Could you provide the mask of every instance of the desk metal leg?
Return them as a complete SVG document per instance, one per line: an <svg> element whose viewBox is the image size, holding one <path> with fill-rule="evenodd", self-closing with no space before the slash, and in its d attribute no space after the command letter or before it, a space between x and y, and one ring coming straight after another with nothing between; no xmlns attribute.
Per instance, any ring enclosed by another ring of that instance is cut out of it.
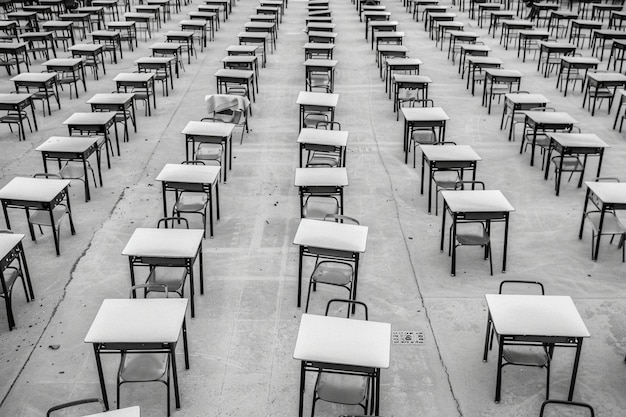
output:
<svg viewBox="0 0 626 417"><path fill-rule="evenodd" d="M496 389L495 398L495 402L498 403L500 402L501 387L502 377L502 362L503 350L504 338L500 336L498 341L499 345L498 349L497 372Z"/></svg>
<svg viewBox="0 0 626 417"><path fill-rule="evenodd" d="M575 358L570 385L568 397L568 401L572 401L575 387L575 385L581 350L582 348L583 338L577 338Z"/></svg>
<svg viewBox="0 0 626 417"><path fill-rule="evenodd" d="M172 372L172 376L174 388L175 400L176 409L180 409L180 396L178 383L177 368L175 356L175 348L176 344L169 344L169 353L171 362Z"/></svg>
<svg viewBox="0 0 626 417"><path fill-rule="evenodd" d="M297 302L298 309L301 305L301 300L302 282L303 262L304 252L304 248L301 244L299 252L298 277L298 281ZM302 412L302 407L301 410Z"/></svg>
<svg viewBox="0 0 626 417"><path fill-rule="evenodd" d="M301 360L300 376L300 380L299 401L299 417L303 416L304 397L305 381L306 371L305 362Z"/></svg>
<svg viewBox="0 0 626 417"><path fill-rule="evenodd" d="M102 366L101 360L98 349L98 344L93 344L94 350L99 380L102 396L106 411L109 410L108 396L107 395Z"/></svg>

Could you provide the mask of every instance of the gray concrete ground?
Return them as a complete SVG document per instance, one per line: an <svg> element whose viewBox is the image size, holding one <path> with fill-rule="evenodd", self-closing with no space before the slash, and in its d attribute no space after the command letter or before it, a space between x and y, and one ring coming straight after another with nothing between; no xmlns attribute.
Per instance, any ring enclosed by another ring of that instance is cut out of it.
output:
<svg viewBox="0 0 626 417"><path fill-rule="evenodd" d="M461 248L456 277L449 276L450 258L439 250L441 216L427 215L425 196L419 194L420 171L402 163L402 120L397 122L353 4L346 0L332 0L331 7L338 32L336 92L341 94L336 117L350 133L348 156L349 183L345 211L369 227L368 250L361 263L359 297L370 306L372 320L391 322L393 330L423 331L423 345L392 345L391 366L382 372L381 414L389 416L535 416L545 395L545 371L512 367L505 370L501 404L494 404L495 353L487 364L481 361L486 319L485 293L495 293L502 278L542 280L548 293L572 296L592 336L584 344L574 399L591 403L600 416L621 416L626 405L624 398L625 311L623 268L620 251L605 240L597 263L590 260L590 232L587 225L582 241L577 238L585 192L565 180L559 198L554 195L553 180L545 181L538 166L530 167L528 154L519 155L519 142L509 142L499 127L502 103L496 103L491 116L467 90L457 70L397 0L383 2L406 35L410 55L424 61L420 72L433 78L429 96L450 115L446 139L472 146L482 156L477 175L491 189L501 189L513 205L507 273L502 274L502 228L496 225L492 238L495 273L491 276L478 248ZM235 142L233 168L221 190L221 220L217 223L215 237L204 241L206 292L197 298L196 317L188 320L192 368L179 370L183 406L173 414L179 416L294 416L297 412L299 365L292 357L301 311L295 304L298 249L291 243L299 221L298 196L292 179L297 162L298 108L294 101L304 86L303 58L305 1L291 0L281 24L277 48L260 74L260 89L243 145ZM49 406L67 400L100 395L92 348L82 341L103 298L126 298L129 285L128 260L120 254L135 227L153 227L162 213L160 184L154 179L164 164L184 160L182 129L188 121L205 117L204 95L216 92L214 75L228 45L234 44L257 3L252 0L240 0L212 43L180 74L169 97L157 96L157 110L146 118L139 107L138 129L104 172L104 187L93 190L92 201L85 203L79 182L71 190L76 236L64 223L61 233L62 256L56 258L49 230L34 243L27 238L24 243L37 299L27 304L19 287L13 296L17 328L10 332L3 317L0 335L0 416L41 416ZM62 107L44 118L37 108L40 129L21 142L1 125L0 184L42 171L41 158L34 148L52 135L66 135L62 122L75 111L90 111L85 101L95 93L114 91L113 75L134 69L134 59L148 55L151 42L161 40L197 3L187 6L153 36L115 65L107 64L107 75L96 82L89 74L86 94L70 100L67 89L61 93ZM522 89L546 95L556 108L574 116L583 132L594 132L608 143L602 174L623 177L624 136L611 129L615 109L608 115L605 103L593 118L582 106L582 94L577 89L565 98L555 87L557 77L541 78L532 57L523 63L512 49L507 51L460 11L457 20L465 22L509 67L523 71ZM145 416L165 416L163 386L132 384L123 388L121 406L139 404ZM566 398L574 352L558 348L552 367L551 397ZM117 356L104 359L107 386L113 406ZM325 300L340 293L326 287L313 296L311 312L322 313ZM320 404L316 414L330 416L359 411L348 407ZM12 228L19 233L27 230L23 212L11 211ZM14 89L5 72L0 77L1 92ZM306 392L305 414L310 411L311 383ZM586 178L592 178L597 162L592 160ZM41 59L32 68L40 71Z"/></svg>

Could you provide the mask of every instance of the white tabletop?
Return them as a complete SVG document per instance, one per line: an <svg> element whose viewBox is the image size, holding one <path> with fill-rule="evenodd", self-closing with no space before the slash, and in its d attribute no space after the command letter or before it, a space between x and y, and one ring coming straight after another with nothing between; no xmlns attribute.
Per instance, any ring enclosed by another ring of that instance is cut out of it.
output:
<svg viewBox="0 0 626 417"><path fill-rule="evenodd" d="M97 51L102 50L104 49L104 45L98 44L76 44L68 48L70 51L75 52L93 52Z"/></svg>
<svg viewBox="0 0 626 417"><path fill-rule="evenodd" d="M300 221L293 243L297 245L326 249L358 253L364 253L366 249L368 231L368 227L359 225L326 221L307 219L305 218Z"/></svg>
<svg viewBox="0 0 626 417"><path fill-rule="evenodd" d="M143 73L118 73L113 79L113 81L120 82L147 82L155 77L155 73L149 72Z"/></svg>
<svg viewBox="0 0 626 417"><path fill-rule="evenodd" d="M307 314L302 314L301 320L293 356L297 360L366 367L371 368L388 368L390 363L391 325L387 323Z"/></svg>
<svg viewBox="0 0 626 417"><path fill-rule="evenodd" d="M184 298L150 298L146 299L105 299L96 315L84 340L85 343L174 343L178 340L187 309L188 299Z"/></svg>
<svg viewBox="0 0 626 417"><path fill-rule="evenodd" d="M145 64L152 63L163 64L167 64L172 62L175 61L175 58L170 56L167 56L163 57L141 57L134 61L135 64ZM188 33L192 33L194 32L190 32Z"/></svg>
<svg viewBox="0 0 626 417"><path fill-rule="evenodd" d="M335 45L334 43L315 43L309 42L304 44L302 48L305 49L315 49L326 50L330 50L334 49Z"/></svg>
<svg viewBox="0 0 626 417"><path fill-rule="evenodd" d="M307 59L302 65L309 67L309 66L314 67L324 67L333 68L337 65L338 61L337 60L325 59Z"/></svg>
<svg viewBox="0 0 626 417"><path fill-rule="evenodd" d="M520 78L524 76L523 75L520 71L514 70L510 70L498 68L487 68L486 70L485 68L485 73L496 77L516 77Z"/></svg>
<svg viewBox="0 0 626 417"><path fill-rule="evenodd" d="M153 44L148 48L153 49L166 50L173 51L177 51L181 49L182 45L178 43L162 42L158 42Z"/></svg>
<svg viewBox="0 0 626 417"><path fill-rule="evenodd" d="M301 187L308 186L337 186L342 187L348 185L348 180L347 169L344 167L336 167L332 168L296 168L295 177L295 186Z"/></svg>
<svg viewBox="0 0 626 417"><path fill-rule="evenodd" d="M391 58L386 60L386 64L389 66L393 66L400 65L398 66L409 65L413 65L418 66L422 64L423 63L420 59L416 58Z"/></svg>
<svg viewBox="0 0 626 417"><path fill-rule="evenodd" d="M85 125L100 124L104 125L110 122L116 116L115 112L81 112L77 113L74 113L62 123L65 125Z"/></svg>
<svg viewBox="0 0 626 417"><path fill-rule="evenodd" d="M538 124L573 124L578 123L578 121L565 112L538 111L525 111L526 116L533 121Z"/></svg>
<svg viewBox="0 0 626 417"><path fill-rule="evenodd" d="M450 119L444 110L440 107L425 107L421 108L405 107L401 107L401 110L406 121L411 122L425 122L446 121Z"/></svg>
<svg viewBox="0 0 626 417"><path fill-rule="evenodd" d="M204 231L199 229L171 229L149 228L136 228L122 252L122 255L129 256L151 257L174 258L193 258L195 257L202 242Z"/></svg>
<svg viewBox="0 0 626 417"><path fill-rule="evenodd" d="M84 417L140 417L140 406L133 406L104 412L90 415Z"/></svg>
<svg viewBox="0 0 626 417"><path fill-rule="evenodd" d="M15 76L11 78L11 81L18 82L22 81L25 82L45 82L56 78L57 74L55 73L44 72L42 73L22 73Z"/></svg>
<svg viewBox="0 0 626 417"><path fill-rule="evenodd" d="M423 83L427 84L432 82L432 80L429 76L412 74L407 74L395 73L391 76L395 82L406 83Z"/></svg>
<svg viewBox="0 0 626 417"><path fill-rule="evenodd" d="M626 183L606 182L602 182L586 181L585 184L603 203L620 204L626 204Z"/></svg>
<svg viewBox="0 0 626 417"><path fill-rule="evenodd" d="M231 123L211 122L189 121L181 133L187 135L220 137L224 138L231 135L235 125Z"/></svg>
<svg viewBox="0 0 626 417"><path fill-rule="evenodd" d="M572 64L580 63L581 64L596 64L596 65L600 64L600 60L594 57L587 57L567 56L562 56L560 61Z"/></svg>
<svg viewBox="0 0 626 417"><path fill-rule="evenodd" d="M9 253L13 250L13 248L21 242L25 236L24 234L12 233L0 233L0 257L3 258Z"/></svg>
<svg viewBox="0 0 626 417"><path fill-rule="evenodd" d="M43 63L42 66L74 66L79 64L82 63L82 59L78 58L54 58L56 59L51 59Z"/></svg>
<svg viewBox="0 0 626 417"><path fill-rule="evenodd" d="M446 146L436 145L420 145L420 148L427 159L431 161L479 161L483 159L473 150L472 146L466 145Z"/></svg>
<svg viewBox="0 0 626 417"><path fill-rule="evenodd" d="M28 98L32 97L33 94L26 93L14 94L4 93L0 93L0 103L5 104L16 104L28 99Z"/></svg>
<svg viewBox="0 0 626 417"><path fill-rule="evenodd" d="M174 182L200 184L212 184L219 178L220 166L204 165L171 164L166 164L156 178L157 181Z"/></svg>
<svg viewBox="0 0 626 417"><path fill-rule="evenodd" d="M349 133L348 131L332 130L309 128L302 128L298 137L297 142L303 144L309 144L326 145L340 147L346 147Z"/></svg>
<svg viewBox="0 0 626 417"><path fill-rule="evenodd" d="M61 179L32 178L28 177L15 177L0 190L0 199L15 200L19 200L49 203L61 192L70 185L70 181Z"/></svg>
<svg viewBox="0 0 626 417"><path fill-rule="evenodd" d="M591 133L571 133L549 132L547 134L556 142L565 147L578 147L601 148L611 147L596 135Z"/></svg>
<svg viewBox="0 0 626 417"><path fill-rule="evenodd" d="M541 94L536 94L514 93L505 94L505 99L515 104L546 104L551 102L550 100Z"/></svg>
<svg viewBox="0 0 626 417"><path fill-rule="evenodd" d="M218 69L214 74L214 76L219 77L230 77L241 78L252 79L255 73L251 70L229 69Z"/></svg>
<svg viewBox="0 0 626 417"><path fill-rule="evenodd" d="M320 106L331 107L336 107L338 102L339 96L338 94L330 93L312 92L304 91L300 91L296 100L296 104L301 105Z"/></svg>
<svg viewBox="0 0 626 417"><path fill-rule="evenodd" d="M124 104L130 101L135 97L135 93L97 93L89 99L86 103L89 104Z"/></svg>
<svg viewBox="0 0 626 417"><path fill-rule="evenodd" d="M598 73L590 72L586 75L591 79L601 82L611 81L614 82L622 82L626 83L626 75L619 73L614 72Z"/></svg>
<svg viewBox="0 0 626 417"><path fill-rule="evenodd" d="M549 336L574 337L589 337L590 335L570 296L485 294L485 296L491 317L497 333L501 335Z"/></svg>
<svg viewBox="0 0 626 417"><path fill-rule="evenodd" d="M496 57L482 56L469 56L467 59L469 64L476 65L484 64L491 65L501 65L504 63L503 62L500 58Z"/></svg>
<svg viewBox="0 0 626 417"><path fill-rule="evenodd" d="M61 152L80 153L84 152L94 145L96 145L98 141L102 139L102 136L78 136L72 137L52 136L34 150L42 152Z"/></svg>
<svg viewBox="0 0 626 417"><path fill-rule="evenodd" d="M500 190L465 190L447 191L441 191L442 196L448 205L451 211L455 213L500 212L511 212L515 210L502 193Z"/></svg>

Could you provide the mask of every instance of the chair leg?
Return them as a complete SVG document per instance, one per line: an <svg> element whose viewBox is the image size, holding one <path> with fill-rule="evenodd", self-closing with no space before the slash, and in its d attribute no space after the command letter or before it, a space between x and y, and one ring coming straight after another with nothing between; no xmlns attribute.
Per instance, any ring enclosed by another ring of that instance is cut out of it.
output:
<svg viewBox="0 0 626 417"><path fill-rule="evenodd" d="M305 306L305 313L309 312L308 311L308 309L310 298L313 282L312 278L311 280L310 278L307 294L307 298Z"/></svg>

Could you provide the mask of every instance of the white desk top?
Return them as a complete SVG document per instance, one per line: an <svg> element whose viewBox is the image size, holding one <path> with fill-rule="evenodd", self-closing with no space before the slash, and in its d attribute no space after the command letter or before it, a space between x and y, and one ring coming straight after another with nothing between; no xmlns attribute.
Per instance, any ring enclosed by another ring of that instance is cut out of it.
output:
<svg viewBox="0 0 626 417"><path fill-rule="evenodd" d="M187 135L221 137L227 137L231 135L235 125L231 123L211 122L189 121L181 133Z"/></svg>
<svg viewBox="0 0 626 417"><path fill-rule="evenodd" d="M113 79L113 81L120 82L147 82L155 77L155 73L149 72L144 73L118 73Z"/></svg>
<svg viewBox="0 0 626 417"><path fill-rule="evenodd" d="M515 104L546 104L551 102L550 100L541 94L536 94L514 93L505 94L505 99Z"/></svg>
<svg viewBox="0 0 626 417"><path fill-rule="evenodd" d="M322 106L331 107L336 107L338 102L339 96L338 94L330 93L312 92L304 91L300 91L296 100L296 104L301 105Z"/></svg>
<svg viewBox="0 0 626 417"><path fill-rule="evenodd" d="M602 82L605 81L626 82L626 75L619 73L613 72L599 73L590 72L586 75L591 79Z"/></svg>
<svg viewBox="0 0 626 417"><path fill-rule="evenodd" d="M589 337L590 335L570 296L528 295L512 295L486 294L485 297L497 334L504 335L551 336L576 337Z"/></svg>
<svg viewBox="0 0 626 417"><path fill-rule="evenodd" d="M82 59L78 58L54 58L56 59L51 59L43 63L42 66L74 66L78 64L82 63Z"/></svg>
<svg viewBox="0 0 626 417"><path fill-rule="evenodd" d="M589 133L569 133L549 132L548 135L556 142L565 147L580 147L603 148L611 147L597 136L597 135Z"/></svg>
<svg viewBox="0 0 626 417"><path fill-rule="evenodd" d="M104 45L100 44L76 44L68 48L70 51L75 52L95 52L100 50L104 50Z"/></svg>
<svg viewBox="0 0 626 417"><path fill-rule="evenodd" d="M70 180L22 177L15 177L0 190L0 199L19 200L50 203L61 191L70 185Z"/></svg>
<svg viewBox="0 0 626 417"><path fill-rule="evenodd" d="M12 251L14 247L22 241L25 236L24 234L12 233L0 233L0 258L4 258L8 253Z"/></svg>
<svg viewBox="0 0 626 417"><path fill-rule="evenodd" d="M348 185L348 180L347 169L344 167L336 167L332 168L296 168L295 177L295 186L299 187L310 186L337 186L342 187Z"/></svg>
<svg viewBox="0 0 626 417"><path fill-rule="evenodd" d="M198 165L174 164L166 164L156 178L157 181L175 182L199 184L212 184L219 178L220 170L221 170L220 166Z"/></svg>
<svg viewBox="0 0 626 417"><path fill-rule="evenodd" d="M432 80L429 76L412 74L405 74L393 73L392 78L395 82L406 83L417 83L428 84L432 82Z"/></svg>
<svg viewBox="0 0 626 417"><path fill-rule="evenodd" d="M300 360L376 368L388 368L390 363L391 325L387 323L306 314L302 314L301 320L293 356L295 360Z"/></svg>
<svg viewBox="0 0 626 417"><path fill-rule="evenodd" d="M214 76L219 77L230 77L241 78L252 79L254 75L254 71L250 70L230 69L218 69L214 74Z"/></svg>
<svg viewBox="0 0 626 417"><path fill-rule="evenodd" d="M523 77L523 75L520 71L514 70L510 70L498 68L487 68L486 70L485 68L485 73L492 76L501 77L519 77L519 78Z"/></svg>
<svg viewBox="0 0 626 417"><path fill-rule="evenodd" d="M368 227L364 226L326 221L307 219L305 218L300 221L293 243L299 245L325 249L358 253L364 253L366 249L368 231Z"/></svg>
<svg viewBox="0 0 626 417"><path fill-rule="evenodd" d="M298 137L297 142L303 144L313 144L343 147L347 146L347 142L349 133L348 131L332 130L309 128L302 128Z"/></svg>
<svg viewBox="0 0 626 417"><path fill-rule="evenodd" d="M417 108L401 107L400 111L401 110L406 121L411 122L423 122L446 121L450 119L444 110L440 107L431 107Z"/></svg>
<svg viewBox="0 0 626 417"><path fill-rule="evenodd" d="M179 337L187 308L188 298L150 298L148 299L105 299L96 315L84 340L85 343L175 343Z"/></svg>
<svg viewBox="0 0 626 417"><path fill-rule="evenodd" d="M153 44L148 48L153 49L164 50L173 51L177 51L181 49L182 45L178 43L160 42L158 42Z"/></svg>
<svg viewBox="0 0 626 417"><path fill-rule="evenodd" d="M90 98L86 103L89 104L123 104L127 103L133 99L136 93L97 93Z"/></svg>
<svg viewBox="0 0 626 417"><path fill-rule="evenodd" d="M104 125L110 122L116 116L115 112L81 112L77 113L74 113L62 123L65 125L87 125L100 124Z"/></svg>
<svg viewBox="0 0 626 417"><path fill-rule="evenodd" d="M56 78L56 73L42 72L44 73L22 73L15 76L10 79L11 81L16 82L24 81L25 82L45 82Z"/></svg>
<svg viewBox="0 0 626 417"><path fill-rule="evenodd" d="M199 229L174 229L152 228L136 228L122 252L122 255L128 256L151 257L174 258L195 258L203 239L204 231Z"/></svg>
<svg viewBox="0 0 626 417"><path fill-rule="evenodd" d="M525 111L526 116L533 121L538 124L573 124L578 123L578 121L565 112L536 111Z"/></svg>
<svg viewBox="0 0 626 417"><path fill-rule="evenodd" d="M469 56L468 58L467 56L468 63L474 65L486 64L491 65L501 65L504 63L503 62L500 58L496 57L484 56Z"/></svg>
<svg viewBox="0 0 626 417"><path fill-rule="evenodd" d="M176 58L169 56L165 56L167 57L141 57L134 61L135 64L152 63L166 64L171 63L176 60L174 59ZM190 33L194 34L192 33L194 32L189 32Z"/></svg>
<svg viewBox="0 0 626 417"><path fill-rule="evenodd" d="M475 152L471 146L467 145L446 146L438 145L420 145L420 148L428 161L479 161L483 159Z"/></svg>
<svg viewBox="0 0 626 417"><path fill-rule="evenodd" d="M334 49L335 45L334 43L315 43L307 42L301 47L304 49L315 49L326 50L330 50Z"/></svg>
<svg viewBox="0 0 626 417"><path fill-rule="evenodd" d="M389 66L396 66L413 65L418 66L422 64L423 63L420 59L416 58L390 58L386 60L386 64Z"/></svg>
<svg viewBox="0 0 626 417"><path fill-rule="evenodd" d="M140 406L133 406L104 412L90 415L84 417L140 417Z"/></svg>
<svg viewBox="0 0 626 417"><path fill-rule="evenodd" d="M337 65L338 61L337 60L323 59L308 59L301 65L308 67L324 67L333 68Z"/></svg>
<svg viewBox="0 0 626 417"><path fill-rule="evenodd" d="M28 98L32 97L33 94L25 93L18 94L0 93L0 103L5 104L16 104L28 99Z"/></svg>
<svg viewBox="0 0 626 417"><path fill-rule="evenodd" d="M584 57L566 56L562 56L561 59L562 62L570 63L577 64L575 63L588 64L596 64L596 65L600 64L600 60L594 57Z"/></svg>
<svg viewBox="0 0 626 417"><path fill-rule="evenodd" d="M463 190L449 191L443 190L441 194L452 212L459 213L463 212L467 213L502 212L511 212L515 210L502 193L498 190Z"/></svg>
<svg viewBox="0 0 626 417"><path fill-rule="evenodd" d="M626 183L606 182L602 182L586 181L585 184L603 203L620 204L626 204Z"/></svg>
<svg viewBox="0 0 626 417"><path fill-rule="evenodd" d="M83 152L95 145L98 141L102 139L102 136L86 136L78 137L80 136L72 137L52 136L34 150L42 152L63 152L78 153Z"/></svg>

